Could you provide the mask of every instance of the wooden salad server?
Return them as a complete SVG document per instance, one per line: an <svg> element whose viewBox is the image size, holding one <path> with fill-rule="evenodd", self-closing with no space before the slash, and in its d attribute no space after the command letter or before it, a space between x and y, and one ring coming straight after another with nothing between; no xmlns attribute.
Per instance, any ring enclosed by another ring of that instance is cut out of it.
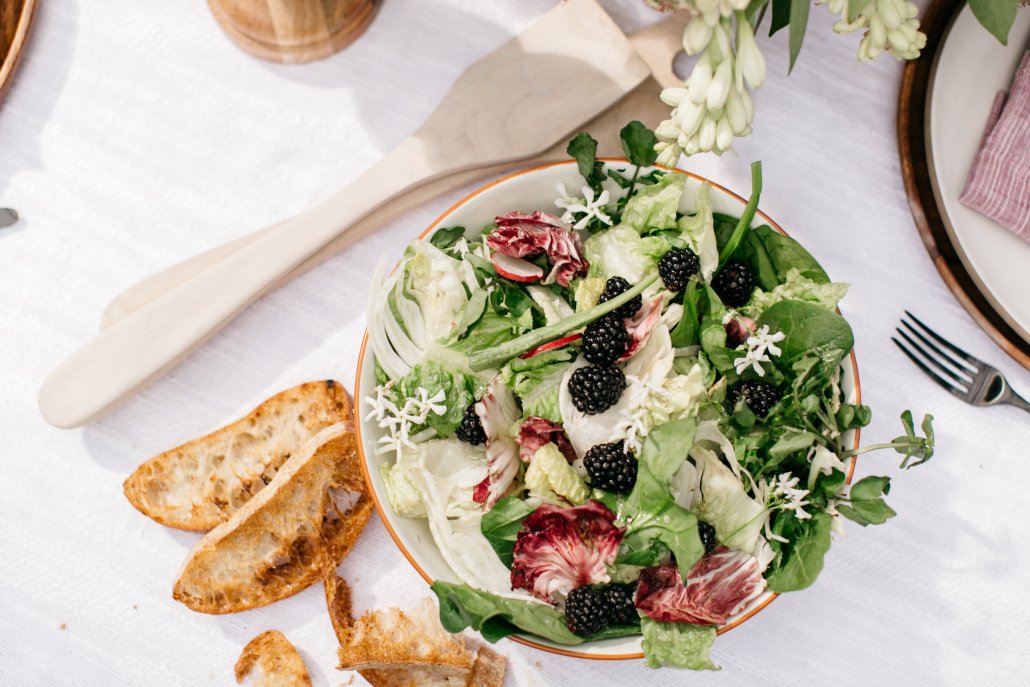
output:
<svg viewBox="0 0 1030 687"><path fill-rule="evenodd" d="M265 292L376 207L425 182L476 167L528 159L543 152L597 114L608 108L646 79L650 71L618 27L594 0L570 0L552 9L526 31L465 70L421 128L344 189L309 210L282 223L211 267L116 323L58 365L43 382L38 402L45 420L58 427L77 427L91 421L182 359Z"/></svg>
<svg viewBox="0 0 1030 687"><path fill-rule="evenodd" d="M631 45L650 68L651 76L613 106L582 126L599 140L598 155L610 157L623 156L618 139L618 131L630 121L637 118L652 128L668 116L669 108L660 101L659 94L663 88L683 85L672 69L672 59L681 49L683 31L688 17L677 14L628 36ZM435 197L467 185L481 178L512 169L512 162L499 165L475 168L427 182L385 205L378 206L374 212L359 221L280 280L278 286L318 265L384 224ZM272 226L246 235L210 249L159 271L132 285L118 295L104 311L101 322L102 330L202 272L263 234L275 230ZM544 153L518 163L524 166L565 159L567 141L561 139Z"/></svg>

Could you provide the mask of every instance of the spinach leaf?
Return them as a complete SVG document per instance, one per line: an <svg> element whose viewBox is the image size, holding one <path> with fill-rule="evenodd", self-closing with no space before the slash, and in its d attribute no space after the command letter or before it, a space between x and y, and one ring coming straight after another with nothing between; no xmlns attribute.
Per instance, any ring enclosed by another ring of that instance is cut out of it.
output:
<svg viewBox="0 0 1030 687"><path fill-rule="evenodd" d="M513 548L523 521L534 509L521 500L513 496L508 496L495 504L489 511L485 513L481 521L481 531L506 567L511 568L513 561Z"/></svg>
<svg viewBox="0 0 1030 687"><path fill-rule="evenodd" d="M654 133L639 121L633 120L620 131L620 138L624 152L631 163L638 167L645 167L653 165L658 157L655 149L657 139Z"/></svg>
<svg viewBox="0 0 1030 687"><path fill-rule="evenodd" d="M627 524L617 563L644 565L654 564L665 546L674 555L682 577L686 579L691 568L705 551L697 531L697 517L675 503L669 489L669 481L682 465L692 445L697 423L693 418L670 421L652 430L645 440L639 460L637 480L632 491L617 507L618 520Z"/></svg>
<svg viewBox="0 0 1030 687"><path fill-rule="evenodd" d="M741 256L755 269L758 285L765 291L770 291L781 283L780 276L771 259L756 229L746 233L740 249Z"/></svg>
<svg viewBox="0 0 1030 687"><path fill-rule="evenodd" d="M429 240L432 245L440 249L445 251L453 245L456 241L464 236L465 232L465 227L455 226L457 227L442 228L435 231Z"/></svg>
<svg viewBox="0 0 1030 687"><path fill-rule="evenodd" d="M833 517L824 512L818 512L806 521L797 520L790 543L782 545L781 558L775 570L767 576L768 588L776 592L784 592L800 590L810 586L821 571L824 563L824 557L831 545L830 532Z"/></svg>
<svg viewBox="0 0 1030 687"><path fill-rule="evenodd" d="M683 622L661 622L644 616L641 621L641 629L643 636L643 649L648 667L656 668L666 666L698 670L716 670L720 669L710 660L710 651L716 635L716 627Z"/></svg>
<svg viewBox="0 0 1030 687"><path fill-rule="evenodd" d="M574 645L582 643L584 638L577 636L568 629L563 614L553 607L547 604L500 597L462 584L455 584L437 580L430 587L439 599L441 625L451 633L457 633L469 627L479 632L486 641L493 643L504 637L519 632L527 632L560 644Z"/></svg>
<svg viewBox="0 0 1030 687"><path fill-rule="evenodd" d="M704 289L698 287L698 279L691 277L683 294L683 315L671 333L671 342L673 347L681 348L695 345L700 342L700 311L708 304L703 304L705 293Z"/></svg>
<svg viewBox="0 0 1030 687"><path fill-rule="evenodd" d="M587 641L597 641L607 639L616 638L641 634L641 626L638 622L637 623L624 624L610 625L598 632L583 638Z"/></svg>
<svg viewBox="0 0 1030 687"><path fill-rule="evenodd" d="M825 284L830 282L829 277L812 255L800 244L790 237L780 233L767 225L763 225L752 231L765 250L776 273L778 284L786 281L787 275L791 268L795 268L805 277L817 283ZM770 290L763 284L762 289Z"/></svg>
<svg viewBox="0 0 1030 687"><path fill-rule="evenodd" d="M810 354L816 354L829 370L836 368L842 359L854 346L854 338L851 328L843 317L818 305L804 301L784 300L772 305L759 316L757 323L759 327L768 325L770 330L783 332L786 338L779 344L783 354L773 360L782 368L788 367L792 362Z"/></svg>
<svg viewBox="0 0 1030 687"><path fill-rule="evenodd" d="M598 193L602 190L605 175L603 171L603 164L596 159L597 149L597 141L584 131L576 135L568 144L567 153L577 161L578 169L589 187Z"/></svg>
<svg viewBox="0 0 1030 687"><path fill-rule="evenodd" d="M716 242L721 255L724 248L728 243L738 223L740 218L718 213L713 213L713 229L716 236Z"/></svg>
<svg viewBox="0 0 1030 687"><path fill-rule="evenodd" d="M850 505L842 504L838 506L838 511L845 517L862 526L873 524L883 524L888 519L895 516L896 512L887 505L882 496L889 493L890 481L889 477L875 476L869 476L861 480L852 486L849 497Z"/></svg>

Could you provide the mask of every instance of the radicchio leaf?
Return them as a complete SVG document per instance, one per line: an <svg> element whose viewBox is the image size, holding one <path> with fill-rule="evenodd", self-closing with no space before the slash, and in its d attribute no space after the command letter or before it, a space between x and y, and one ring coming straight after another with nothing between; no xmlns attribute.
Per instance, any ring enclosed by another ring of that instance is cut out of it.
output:
<svg viewBox="0 0 1030 687"><path fill-rule="evenodd" d="M487 508L492 507L507 491L517 476L520 464L518 445L508 430L518 418L520 413L514 396L498 375L488 386L482 398L475 406L475 410L481 421L486 438L486 452L488 464L488 471L485 500L483 493L483 483L474 488L473 498L478 502L485 503Z"/></svg>
<svg viewBox="0 0 1030 687"><path fill-rule="evenodd" d="M727 347L731 348L735 348L744 343L747 339L757 328L756 322L747 316L731 313L726 316L723 323L727 336Z"/></svg>
<svg viewBox="0 0 1030 687"><path fill-rule="evenodd" d="M516 258L546 254L552 267L542 283L547 284L556 282L566 288L574 277L586 274L589 264L582 256L583 249L579 236L558 218L547 213L537 211L531 214L512 212L494 218L496 227L487 238L486 243L493 251Z"/></svg>
<svg viewBox="0 0 1030 687"><path fill-rule="evenodd" d="M548 443L554 443L565 457L570 464L577 459L576 453L563 429L562 425L540 417L530 416L522 422L517 440L520 447L520 456L523 461L528 463L539 448Z"/></svg>
<svg viewBox="0 0 1030 687"><path fill-rule="evenodd" d="M756 559L745 552L725 547L720 547L697 562L690 571L686 586L682 582L677 566L669 564L646 569L641 573L635 599L636 607L647 616L658 621L685 622L709 625L723 625L730 616L742 609L765 590L766 584Z"/></svg>
<svg viewBox="0 0 1030 687"><path fill-rule="evenodd" d="M641 307L633 317L624 319L629 339L629 343L626 352L620 356L619 362L624 362L634 355L646 344L651 332L661 319L662 303L662 296L656 296L650 301Z"/></svg>
<svg viewBox="0 0 1030 687"><path fill-rule="evenodd" d="M511 574L512 589L523 588L543 600L554 603L556 595L566 595L575 588L588 584L607 583L610 579L605 568L613 563L623 535L623 531L614 525L615 513L594 499L581 506L566 508L550 504L541 505L525 519L514 546Z"/></svg>

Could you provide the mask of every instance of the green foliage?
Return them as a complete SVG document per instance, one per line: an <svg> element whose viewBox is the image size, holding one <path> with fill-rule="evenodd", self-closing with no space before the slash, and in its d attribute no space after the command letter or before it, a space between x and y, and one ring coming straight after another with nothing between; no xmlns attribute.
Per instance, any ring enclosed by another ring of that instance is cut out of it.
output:
<svg viewBox="0 0 1030 687"><path fill-rule="evenodd" d="M825 555L830 548L831 540L830 535L832 516L824 512L815 513L809 520L799 520L787 512L781 512L776 520L786 522L789 533L783 533L791 542L782 545L779 556L770 568L772 572L767 574L768 589L777 592L795 591L809 587L815 580L822 569Z"/></svg>
<svg viewBox="0 0 1030 687"><path fill-rule="evenodd" d="M500 500L488 511L484 515L480 524L481 531L506 567L510 568L513 563L513 548L523 521L534 509L515 496L509 496Z"/></svg>
<svg viewBox="0 0 1030 687"><path fill-rule="evenodd" d="M969 6L976 19L1003 45L1007 45L1008 36L1015 19L1016 13L1018 8L1019 0L969 0Z"/></svg>
<svg viewBox="0 0 1030 687"><path fill-rule="evenodd" d="M568 144L567 153L577 161L578 169L589 187L596 192L600 192L605 178L603 164L597 160L597 141L584 131L576 135Z"/></svg>

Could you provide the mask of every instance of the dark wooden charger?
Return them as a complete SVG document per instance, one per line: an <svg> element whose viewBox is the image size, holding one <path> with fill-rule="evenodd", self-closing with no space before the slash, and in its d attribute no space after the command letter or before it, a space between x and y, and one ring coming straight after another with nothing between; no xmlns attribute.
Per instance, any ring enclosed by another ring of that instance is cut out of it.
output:
<svg viewBox="0 0 1030 687"><path fill-rule="evenodd" d="M920 58L906 64L901 84L898 108L898 142L902 172L912 214L923 241L938 271L948 287L973 318L1003 350L1025 367L1030 368L1030 343L1011 327L977 286L959 256L945 227L941 209L934 195L927 149L927 138L929 123L927 108L928 93L940 50L954 20L967 3L963 0L934 0L922 18L922 29L927 33L927 44Z"/></svg>

